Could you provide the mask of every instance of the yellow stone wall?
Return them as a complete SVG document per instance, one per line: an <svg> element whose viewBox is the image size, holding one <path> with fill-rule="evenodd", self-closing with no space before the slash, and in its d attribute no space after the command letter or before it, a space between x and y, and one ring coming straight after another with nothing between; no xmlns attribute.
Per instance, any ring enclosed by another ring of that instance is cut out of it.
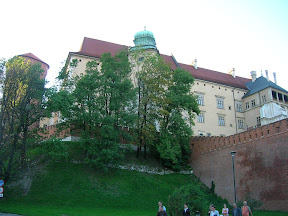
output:
<svg viewBox="0 0 288 216"><path fill-rule="evenodd" d="M233 134L244 131L246 129L238 129L237 118L244 119L244 112L236 112L236 106L235 101L241 103L241 99L247 91L245 90L223 85L195 79L194 84L192 88L192 92L197 95L204 95L204 104L199 106L201 111L204 115L204 122L200 124L197 120L197 116L194 120L195 124L193 127L194 135L200 135L201 132L205 136L209 135L212 136L218 136L223 135L225 136ZM217 98L222 98L224 103L223 109L217 108ZM218 116L224 116L225 126L219 126L218 124Z"/></svg>

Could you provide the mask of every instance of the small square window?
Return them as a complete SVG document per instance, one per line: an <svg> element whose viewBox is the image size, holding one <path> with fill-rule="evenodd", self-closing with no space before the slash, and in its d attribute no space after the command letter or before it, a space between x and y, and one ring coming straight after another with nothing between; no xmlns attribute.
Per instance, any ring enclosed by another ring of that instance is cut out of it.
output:
<svg viewBox="0 0 288 216"><path fill-rule="evenodd" d="M224 99L222 98L217 98L217 108L222 109L224 109Z"/></svg>
<svg viewBox="0 0 288 216"><path fill-rule="evenodd" d="M242 103L240 102L236 102L236 111L239 112L243 112Z"/></svg>
<svg viewBox="0 0 288 216"><path fill-rule="evenodd" d="M198 122L200 123L204 123L204 115L205 114L202 113L198 114L197 119Z"/></svg>
<svg viewBox="0 0 288 216"><path fill-rule="evenodd" d="M249 102L248 102L245 104L245 108L246 110L249 109Z"/></svg>
<svg viewBox="0 0 288 216"><path fill-rule="evenodd" d="M237 124L238 122L238 129L244 129L244 120L242 119L238 119Z"/></svg>
<svg viewBox="0 0 288 216"><path fill-rule="evenodd" d="M203 106L204 104L204 95L199 95L201 94L197 95L197 100L198 104Z"/></svg>
<svg viewBox="0 0 288 216"><path fill-rule="evenodd" d="M225 121L224 116L218 116L218 125L221 126L225 126Z"/></svg>

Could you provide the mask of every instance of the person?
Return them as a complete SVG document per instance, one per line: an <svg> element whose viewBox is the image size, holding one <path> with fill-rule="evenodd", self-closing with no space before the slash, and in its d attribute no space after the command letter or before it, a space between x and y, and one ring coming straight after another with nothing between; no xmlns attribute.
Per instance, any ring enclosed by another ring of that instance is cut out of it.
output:
<svg viewBox="0 0 288 216"><path fill-rule="evenodd" d="M210 216L219 216L219 212L217 211L215 206L213 205L211 205L211 207Z"/></svg>
<svg viewBox="0 0 288 216"><path fill-rule="evenodd" d="M162 205L159 206L159 212L158 210L157 216L167 216L167 212L165 211L164 210Z"/></svg>
<svg viewBox="0 0 288 216"><path fill-rule="evenodd" d="M242 212L241 212L240 208L238 208L236 203L233 203L232 216L242 216Z"/></svg>
<svg viewBox="0 0 288 216"><path fill-rule="evenodd" d="M229 210L226 205L227 204L224 204L224 208L222 210L222 215L225 216L229 216Z"/></svg>
<svg viewBox="0 0 288 216"><path fill-rule="evenodd" d="M190 211L188 207L187 203L184 204L184 209L182 215L185 216L190 216L190 214L191 216Z"/></svg>
<svg viewBox="0 0 288 216"><path fill-rule="evenodd" d="M158 204L159 207L162 206L164 211L166 212L166 207L164 206L163 205L162 201L159 201Z"/></svg>
<svg viewBox="0 0 288 216"><path fill-rule="evenodd" d="M211 210L211 206L214 204L210 204L209 207L207 214L209 216L210 216Z"/></svg>
<svg viewBox="0 0 288 216"><path fill-rule="evenodd" d="M242 216L253 216L251 209L248 205L247 207L247 201L244 201L243 204L242 209L241 207L242 212Z"/></svg>

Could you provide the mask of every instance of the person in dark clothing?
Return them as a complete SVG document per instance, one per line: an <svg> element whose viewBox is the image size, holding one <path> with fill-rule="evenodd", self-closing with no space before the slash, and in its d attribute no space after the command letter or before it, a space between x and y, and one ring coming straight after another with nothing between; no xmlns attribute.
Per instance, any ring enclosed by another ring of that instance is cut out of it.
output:
<svg viewBox="0 0 288 216"><path fill-rule="evenodd" d="M238 208L236 203L234 203L233 206L232 212L232 216L242 216L242 212L240 208Z"/></svg>
<svg viewBox="0 0 288 216"><path fill-rule="evenodd" d="M210 216L211 210L211 206L212 208L213 204L210 204L209 207L207 214L207 216Z"/></svg>
<svg viewBox="0 0 288 216"><path fill-rule="evenodd" d="M190 216L190 214L191 216L190 211L188 207L187 203L184 204L184 209L182 215L185 216Z"/></svg>
<svg viewBox="0 0 288 216"><path fill-rule="evenodd" d="M157 216L167 216L167 212L165 211L164 210L162 204L160 207L159 205L159 210L157 214Z"/></svg>

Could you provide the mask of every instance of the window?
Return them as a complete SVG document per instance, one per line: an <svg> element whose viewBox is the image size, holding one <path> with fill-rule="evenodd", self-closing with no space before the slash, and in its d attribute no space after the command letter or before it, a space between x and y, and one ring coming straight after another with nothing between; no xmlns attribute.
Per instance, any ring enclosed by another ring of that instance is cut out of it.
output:
<svg viewBox="0 0 288 216"><path fill-rule="evenodd" d="M205 132L203 131L198 131L198 135L200 136L204 136Z"/></svg>
<svg viewBox="0 0 288 216"><path fill-rule="evenodd" d="M279 101L283 102L283 95L280 93L278 93L278 97Z"/></svg>
<svg viewBox="0 0 288 216"><path fill-rule="evenodd" d="M211 137L211 133L207 132L207 136L210 137Z"/></svg>
<svg viewBox="0 0 288 216"><path fill-rule="evenodd" d="M225 126L225 123L224 116L218 116L218 125L221 126Z"/></svg>
<svg viewBox="0 0 288 216"><path fill-rule="evenodd" d="M204 95L197 95L197 101L199 105L204 105Z"/></svg>
<svg viewBox="0 0 288 216"><path fill-rule="evenodd" d="M266 101L266 95L262 95L262 102L265 103Z"/></svg>
<svg viewBox="0 0 288 216"><path fill-rule="evenodd" d="M240 102L236 102L236 111L239 112L243 112L242 103Z"/></svg>
<svg viewBox="0 0 288 216"><path fill-rule="evenodd" d="M251 106L254 107L255 107L256 103L255 100L252 100L251 102Z"/></svg>
<svg viewBox="0 0 288 216"><path fill-rule="evenodd" d="M260 116L257 116L257 118L256 116L257 126L261 126L261 120Z"/></svg>
<svg viewBox="0 0 288 216"><path fill-rule="evenodd" d="M217 98L217 108L222 109L224 109L224 102L223 98Z"/></svg>
<svg viewBox="0 0 288 216"><path fill-rule="evenodd" d="M204 115L205 114L201 113L197 116L197 121L200 123L204 123Z"/></svg>
<svg viewBox="0 0 288 216"><path fill-rule="evenodd" d="M273 100L277 100L277 93L274 91L272 91L272 94Z"/></svg>
<svg viewBox="0 0 288 216"><path fill-rule="evenodd" d="M249 109L249 102L248 102L245 104L245 108L246 110Z"/></svg>
<svg viewBox="0 0 288 216"><path fill-rule="evenodd" d="M238 129L244 129L244 120L242 119L238 119Z"/></svg>

